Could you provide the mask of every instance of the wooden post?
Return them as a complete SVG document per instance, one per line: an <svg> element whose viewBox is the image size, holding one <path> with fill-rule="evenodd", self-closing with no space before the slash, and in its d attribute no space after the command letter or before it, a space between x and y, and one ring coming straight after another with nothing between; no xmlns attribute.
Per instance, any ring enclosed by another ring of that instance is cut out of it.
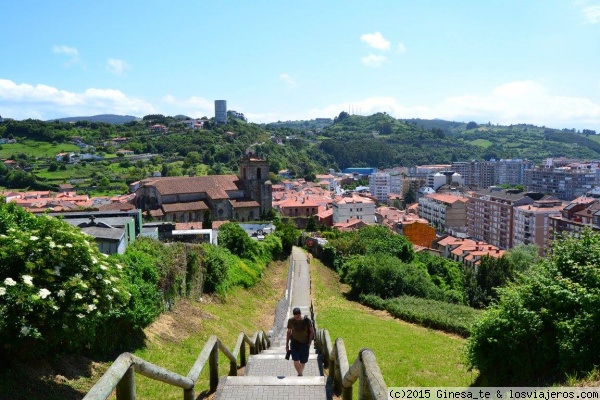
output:
<svg viewBox="0 0 600 400"><path fill-rule="evenodd" d="M246 365L246 344L242 339L240 350L240 363L241 367L247 366Z"/></svg>
<svg viewBox="0 0 600 400"><path fill-rule="evenodd" d="M219 350L218 345L216 342L210 354L209 362L210 380L210 391L213 392L215 391L218 385L219 377L219 370L218 366L219 362Z"/></svg>
<svg viewBox="0 0 600 400"><path fill-rule="evenodd" d="M116 396L117 400L136 400L135 375L135 370L132 364L127 370L119 382L116 387Z"/></svg>

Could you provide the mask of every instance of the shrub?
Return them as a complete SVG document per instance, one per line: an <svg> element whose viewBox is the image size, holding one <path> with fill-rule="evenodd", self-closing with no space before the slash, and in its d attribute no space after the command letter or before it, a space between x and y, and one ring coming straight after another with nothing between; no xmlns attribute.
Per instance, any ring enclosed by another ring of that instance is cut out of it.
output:
<svg viewBox="0 0 600 400"><path fill-rule="evenodd" d="M62 351L75 351L93 347L96 329L113 316L120 314L130 297L124 277L123 267L115 261L107 258L99 252L95 242L76 228L56 218L45 216L37 217L13 204L0 204L0 351L7 356L36 357L46 353Z"/></svg>
<svg viewBox="0 0 600 400"><path fill-rule="evenodd" d="M408 296L402 296L390 299L383 299L374 295L360 295L360 302L371 307L388 311L394 316L406 321L416 323L423 326L458 334L464 336L468 336L474 322L479 318L481 311L466 306Z"/></svg>
<svg viewBox="0 0 600 400"><path fill-rule="evenodd" d="M586 373L600 363L600 340L597 333L600 328L600 235L584 229L579 238L565 236L554 242L550 256L532 269L520 279L519 283L500 290L500 300L486 311L482 319L474 326L467 353L471 367L477 368L491 383L512 384L537 384L564 378L568 374Z"/></svg>

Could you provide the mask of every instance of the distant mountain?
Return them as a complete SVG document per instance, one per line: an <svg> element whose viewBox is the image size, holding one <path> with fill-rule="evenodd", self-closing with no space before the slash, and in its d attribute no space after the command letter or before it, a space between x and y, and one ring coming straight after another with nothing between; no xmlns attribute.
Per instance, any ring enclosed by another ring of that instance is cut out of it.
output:
<svg viewBox="0 0 600 400"><path fill-rule="evenodd" d="M122 124L134 121L139 121L142 119L137 117L128 115L103 114L101 115L90 116L72 117L63 118L48 120L51 121L55 121L57 120L61 122L76 122L81 121L98 122L114 124Z"/></svg>

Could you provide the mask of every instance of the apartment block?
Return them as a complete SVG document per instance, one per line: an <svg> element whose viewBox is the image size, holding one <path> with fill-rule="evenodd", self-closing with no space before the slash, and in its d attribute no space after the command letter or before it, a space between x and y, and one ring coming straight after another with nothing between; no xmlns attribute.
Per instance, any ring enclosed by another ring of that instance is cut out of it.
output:
<svg viewBox="0 0 600 400"><path fill-rule="evenodd" d="M544 196L540 193L527 193L514 190L485 189L480 191L472 192L468 195L467 210L467 231L469 235L477 240L481 240L488 243L503 249L509 249L513 247L514 229L513 223L514 215L514 207L533 204L537 200L539 200Z"/></svg>
<svg viewBox="0 0 600 400"><path fill-rule="evenodd" d="M450 194L434 193L419 199L418 213L420 217L425 219L439 230L443 232L452 227L463 227L467 225L467 215L466 208L467 198Z"/></svg>
<svg viewBox="0 0 600 400"><path fill-rule="evenodd" d="M600 169L598 169L596 164L570 164L569 166L553 168L536 167L525 171L525 185L528 191L534 191L549 194L555 196L561 200L570 201L585 194L599 184Z"/></svg>
<svg viewBox="0 0 600 400"><path fill-rule="evenodd" d="M352 193L347 195L335 197L332 203L333 211L333 222L334 224L348 221L352 219L356 219L361 220L368 224L374 224L376 221L375 214L376 204L372 199Z"/></svg>
<svg viewBox="0 0 600 400"><path fill-rule="evenodd" d="M388 203L388 194L398 194L402 193L402 175L397 172L377 172L369 175L369 187L371 195L377 198L377 201L381 203Z"/></svg>
<svg viewBox="0 0 600 400"><path fill-rule="evenodd" d="M514 206L514 232L513 247L522 244L536 244L539 248L541 256L545 255L551 239L551 228L550 217L555 216L560 216L564 206L562 201L557 199L544 199L536 201L530 205Z"/></svg>

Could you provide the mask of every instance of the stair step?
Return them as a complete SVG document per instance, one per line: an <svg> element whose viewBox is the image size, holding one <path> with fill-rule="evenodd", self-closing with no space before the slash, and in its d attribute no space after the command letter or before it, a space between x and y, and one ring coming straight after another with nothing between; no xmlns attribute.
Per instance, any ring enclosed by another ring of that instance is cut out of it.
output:
<svg viewBox="0 0 600 400"><path fill-rule="evenodd" d="M265 400L280 399L301 400L326 399L325 377L290 377L262 376L258 377L242 376L240 377L221 377L213 400Z"/></svg>
<svg viewBox="0 0 600 400"><path fill-rule="evenodd" d="M286 352L285 347L275 347L277 348L272 348L264 350L260 353L261 355L266 354L276 354L285 355ZM309 354L316 354L316 349L312 348L311 348L309 352Z"/></svg>
<svg viewBox="0 0 600 400"><path fill-rule="evenodd" d="M286 360L281 356L254 356L250 357L246 366L246 376L282 376L293 377L298 375L294 367L294 362L291 360ZM322 373L319 362L316 356L311 358L309 355L309 359L305 366L304 373L304 377L315 376L319 377Z"/></svg>

